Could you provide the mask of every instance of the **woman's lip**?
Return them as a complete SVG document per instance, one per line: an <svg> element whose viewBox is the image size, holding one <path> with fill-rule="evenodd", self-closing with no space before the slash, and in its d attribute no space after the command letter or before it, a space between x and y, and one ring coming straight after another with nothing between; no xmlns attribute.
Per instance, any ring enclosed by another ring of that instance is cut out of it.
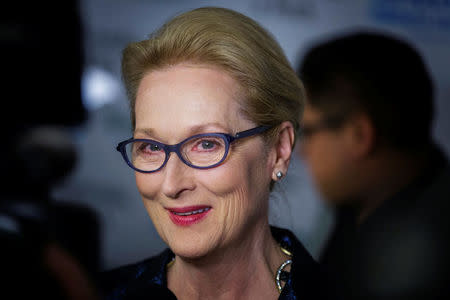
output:
<svg viewBox="0 0 450 300"><path fill-rule="evenodd" d="M171 220L175 225L182 226L189 226L197 223L204 219L208 215L211 210L211 206L187 206L189 207L171 208L167 208Z"/></svg>
<svg viewBox="0 0 450 300"><path fill-rule="evenodd" d="M173 207L165 208L171 212L178 213L184 213L191 212L207 208L211 208L210 206L202 205L198 205L194 206L177 207Z"/></svg>

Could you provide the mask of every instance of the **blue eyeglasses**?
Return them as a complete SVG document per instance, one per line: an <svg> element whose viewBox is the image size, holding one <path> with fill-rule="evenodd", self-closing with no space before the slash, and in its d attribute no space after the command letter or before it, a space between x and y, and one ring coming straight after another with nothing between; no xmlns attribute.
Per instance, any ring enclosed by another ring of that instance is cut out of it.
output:
<svg viewBox="0 0 450 300"><path fill-rule="evenodd" d="M190 137L175 145L169 145L149 139L137 139L131 138L127 140L120 142L116 148L122 155L127 164L133 169L139 172L146 173L151 173L156 172L162 169L168 161L171 152L175 152L183 163L193 168L200 169L206 169L215 167L221 164L227 157L231 143L237 140L265 132L273 126L261 126L240 132L233 136L225 133L208 133L195 135Z"/></svg>

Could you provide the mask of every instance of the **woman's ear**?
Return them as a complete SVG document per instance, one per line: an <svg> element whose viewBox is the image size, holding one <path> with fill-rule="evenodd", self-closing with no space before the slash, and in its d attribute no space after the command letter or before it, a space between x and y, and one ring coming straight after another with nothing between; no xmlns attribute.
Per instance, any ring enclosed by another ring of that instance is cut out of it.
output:
<svg viewBox="0 0 450 300"><path fill-rule="evenodd" d="M279 132L274 142L275 152L276 155L273 168L272 177L273 181L277 181L286 175L289 165L293 149L294 142L295 136L293 125L290 121L285 121L279 125Z"/></svg>

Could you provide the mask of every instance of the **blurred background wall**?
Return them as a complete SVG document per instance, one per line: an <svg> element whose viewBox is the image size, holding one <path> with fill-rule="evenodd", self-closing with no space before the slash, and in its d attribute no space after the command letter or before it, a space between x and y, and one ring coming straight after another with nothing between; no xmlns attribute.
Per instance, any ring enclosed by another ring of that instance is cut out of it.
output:
<svg viewBox="0 0 450 300"><path fill-rule="evenodd" d="M120 265L130 263L157 253L165 247L153 227L136 189L133 172L122 160L115 148L118 142L131 136L128 107L120 76L120 65L121 51L127 43L143 39L172 16L184 11L202 6L219 6L234 9L257 20L276 37L294 68L300 62L302 55L312 43L339 33L355 30L361 27L397 33L413 43L422 54L435 82L436 92L436 113L434 131L436 139L448 154L450 153L450 39L450 1L396 0L240 0L215 1L183 0L80 0L80 5L84 42L84 64L82 86L83 102L89 114L86 122L73 133L79 154L79 161L73 173L53 192L58 201L78 202L90 206L99 214L102 227L101 251L102 255L102 268L107 269ZM272 197L271 223L292 229L313 255L317 256L333 223L331 211L321 203L321 199L312 185L302 162L295 158L287 176Z"/></svg>

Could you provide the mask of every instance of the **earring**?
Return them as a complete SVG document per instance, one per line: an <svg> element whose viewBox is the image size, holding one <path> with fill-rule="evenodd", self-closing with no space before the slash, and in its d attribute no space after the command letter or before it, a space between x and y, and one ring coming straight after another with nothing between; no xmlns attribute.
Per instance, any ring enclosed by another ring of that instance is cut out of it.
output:
<svg viewBox="0 0 450 300"><path fill-rule="evenodd" d="M279 170L276 174L277 179L279 180L283 177L283 173L280 171Z"/></svg>

